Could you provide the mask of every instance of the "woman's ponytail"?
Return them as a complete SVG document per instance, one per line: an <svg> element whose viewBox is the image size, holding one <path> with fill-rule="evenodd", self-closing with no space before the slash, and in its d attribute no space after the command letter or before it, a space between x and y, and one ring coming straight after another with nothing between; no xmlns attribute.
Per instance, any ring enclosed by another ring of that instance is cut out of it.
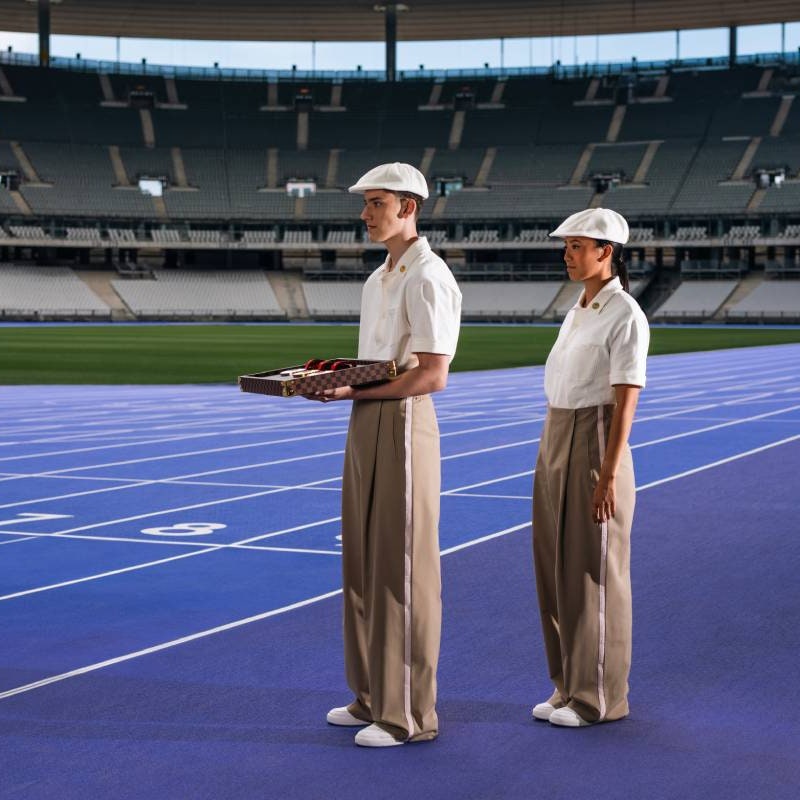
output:
<svg viewBox="0 0 800 800"><path fill-rule="evenodd" d="M623 245L619 243L603 240L597 240L598 246L603 247L609 244L612 248L612 271L615 276L619 277L621 285L625 292L629 292L629 281L628 270L623 257Z"/></svg>
<svg viewBox="0 0 800 800"><path fill-rule="evenodd" d="M618 243L613 243L612 268L614 272L619 278L623 289L629 293L629 282L628 269L623 257L623 245Z"/></svg>

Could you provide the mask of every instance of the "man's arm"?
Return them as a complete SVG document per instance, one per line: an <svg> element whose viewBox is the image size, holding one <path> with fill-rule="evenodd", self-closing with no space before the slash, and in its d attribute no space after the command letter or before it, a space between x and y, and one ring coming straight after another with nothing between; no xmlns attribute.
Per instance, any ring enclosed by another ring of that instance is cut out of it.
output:
<svg viewBox="0 0 800 800"><path fill-rule="evenodd" d="M419 362L418 366L404 372L395 379L388 382L363 388L346 386L327 390L305 397L323 402L348 399L378 400L399 399L436 392L445 389L449 372L450 356L431 353L416 353Z"/></svg>

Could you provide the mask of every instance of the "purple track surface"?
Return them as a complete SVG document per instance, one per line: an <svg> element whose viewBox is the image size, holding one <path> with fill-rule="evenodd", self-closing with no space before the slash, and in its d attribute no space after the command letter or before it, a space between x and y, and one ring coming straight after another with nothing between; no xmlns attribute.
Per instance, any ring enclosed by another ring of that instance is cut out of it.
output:
<svg viewBox="0 0 800 800"><path fill-rule="evenodd" d="M241 394L229 386L131 387L3 387L0 406L0 798L277 798L514 798L702 798L794 800L800 795L800 723L796 675L800 638L800 500L800 345L653 357L631 437L639 491L633 537L634 641L630 718L617 723L567 731L530 720L530 706L550 695L535 603L530 547L531 477L544 411L541 368L455 375L437 400L444 458L441 536L445 610L439 681L440 739L377 752L354 747L351 730L326 726L327 708L349 701L341 656L338 519L347 404L318 404Z"/></svg>

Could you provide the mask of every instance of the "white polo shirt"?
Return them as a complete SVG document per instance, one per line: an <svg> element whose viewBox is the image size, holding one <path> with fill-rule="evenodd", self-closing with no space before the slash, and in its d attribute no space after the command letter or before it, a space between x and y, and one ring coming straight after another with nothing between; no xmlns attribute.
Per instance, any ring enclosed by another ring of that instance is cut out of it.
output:
<svg viewBox="0 0 800 800"><path fill-rule="evenodd" d="M408 248L398 263L389 269L389 258L369 276L362 289L358 358L363 359L388 360L395 359L399 368L409 369L418 365L418 358L413 354L423 352L454 356L460 328L461 293L451 271L440 257L433 253L425 237L420 237Z"/></svg>
<svg viewBox="0 0 800 800"><path fill-rule="evenodd" d="M623 290L619 278L615 277L601 289L586 308L582 307L583 293L574 307L568 313L545 365L545 393L549 404L556 408L582 408L615 402L614 384L627 384L645 387L646 358L649 344L649 326L645 315L635 300Z"/></svg>

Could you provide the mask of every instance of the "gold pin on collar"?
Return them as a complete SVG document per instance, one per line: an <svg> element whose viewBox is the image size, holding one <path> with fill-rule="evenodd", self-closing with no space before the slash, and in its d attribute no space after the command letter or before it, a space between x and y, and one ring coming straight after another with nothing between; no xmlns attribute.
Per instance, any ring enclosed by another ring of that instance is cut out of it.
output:
<svg viewBox="0 0 800 800"><path fill-rule="evenodd" d="M402 273L406 271L406 267L405 265L401 265L398 270Z"/></svg>
<svg viewBox="0 0 800 800"><path fill-rule="evenodd" d="M598 302L594 302L591 307L596 310L597 309L601 306L600 305Z"/></svg>

